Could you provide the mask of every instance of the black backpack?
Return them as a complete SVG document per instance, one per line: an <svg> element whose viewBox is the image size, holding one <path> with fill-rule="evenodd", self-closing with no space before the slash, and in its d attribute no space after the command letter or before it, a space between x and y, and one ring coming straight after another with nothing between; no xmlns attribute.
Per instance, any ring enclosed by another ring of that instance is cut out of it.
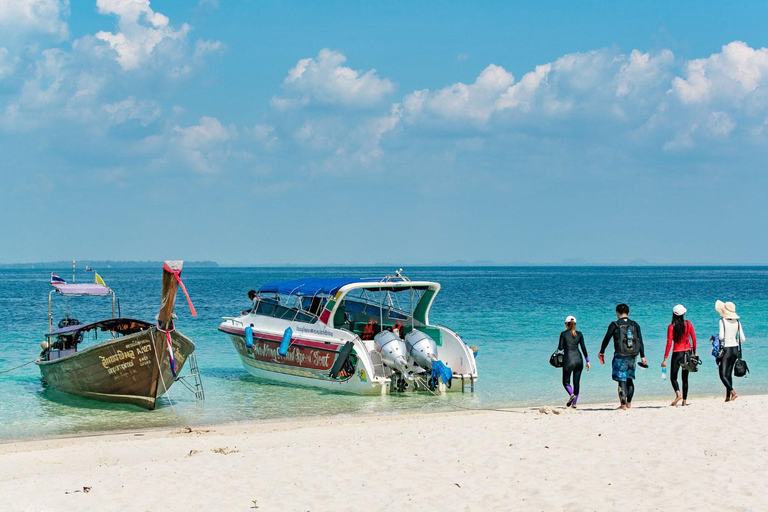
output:
<svg viewBox="0 0 768 512"><path fill-rule="evenodd" d="M630 320L626 323L619 324L619 323L615 322L616 326L619 331L619 356L637 356L640 352L640 345L641 341L637 334L637 325L632 321Z"/></svg>

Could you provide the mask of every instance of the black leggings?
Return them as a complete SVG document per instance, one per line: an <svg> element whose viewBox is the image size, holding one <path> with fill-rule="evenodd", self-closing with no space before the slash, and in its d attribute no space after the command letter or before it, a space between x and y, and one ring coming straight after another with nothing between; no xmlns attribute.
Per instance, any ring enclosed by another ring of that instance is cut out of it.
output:
<svg viewBox="0 0 768 512"><path fill-rule="evenodd" d="M573 394L578 396L580 387L580 379L583 368L583 362L580 361L575 364L564 365L563 370L563 386L569 395ZM573 375L573 385L571 388L571 375Z"/></svg>
<svg viewBox="0 0 768 512"><path fill-rule="evenodd" d="M719 363L720 367L719 371L721 380L726 388L726 398L729 398L733 390L732 379L734 365L738 357L739 352L738 347L725 347L723 356Z"/></svg>
<svg viewBox="0 0 768 512"><path fill-rule="evenodd" d="M678 372L686 354L686 352L673 352L671 360L671 382L673 389L677 392L681 391L680 390L677 379L678 377ZM682 370L682 394L683 400L687 400L689 385L689 372L686 370Z"/></svg>
<svg viewBox="0 0 768 512"><path fill-rule="evenodd" d="M627 378L626 381L622 381L618 382L618 391L620 400L622 405L631 404L632 399L634 394L634 384L632 379Z"/></svg>

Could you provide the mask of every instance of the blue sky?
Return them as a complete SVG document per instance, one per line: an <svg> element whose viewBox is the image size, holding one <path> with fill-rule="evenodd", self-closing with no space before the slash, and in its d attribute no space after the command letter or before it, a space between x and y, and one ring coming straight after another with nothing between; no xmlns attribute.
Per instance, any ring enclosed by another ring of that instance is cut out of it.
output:
<svg viewBox="0 0 768 512"><path fill-rule="evenodd" d="M768 5L759 1L725 5L719 2L332 2L85 0L0 0L0 263L80 259L210 259L226 264L410 264L475 260L549 264L579 258L591 263L623 263L639 258L655 263L768 264L768 238L764 237L768 119Z"/></svg>

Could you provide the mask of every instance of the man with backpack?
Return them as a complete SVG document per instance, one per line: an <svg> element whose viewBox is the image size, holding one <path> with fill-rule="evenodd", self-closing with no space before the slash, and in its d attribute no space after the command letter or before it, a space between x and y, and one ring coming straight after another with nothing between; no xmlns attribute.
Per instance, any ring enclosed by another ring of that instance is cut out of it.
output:
<svg viewBox="0 0 768 512"><path fill-rule="evenodd" d="M642 362L642 366L647 367L647 361L644 354L644 347L639 324L628 318L629 308L627 304L619 304L616 308L617 320L609 325L598 355L601 364L605 364L604 353L611 338L614 340L614 355L612 363L612 379L618 382L618 391L620 402L619 409L624 410L630 408L634 392L634 385L636 361L637 356L640 355Z"/></svg>

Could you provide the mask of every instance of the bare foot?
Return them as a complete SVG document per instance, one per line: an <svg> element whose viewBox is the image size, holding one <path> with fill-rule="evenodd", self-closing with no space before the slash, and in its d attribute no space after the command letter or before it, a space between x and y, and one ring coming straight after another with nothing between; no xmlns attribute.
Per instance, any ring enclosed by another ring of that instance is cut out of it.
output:
<svg viewBox="0 0 768 512"><path fill-rule="evenodd" d="M729 402L731 401L730 397L726 397L725 400L725 402Z"/></svg>
<svg viewBox="0 0 768 512"><path fill-rule="evenodd" d="M627 406L625 405L621 405L615 410L626 410L627 408Z"/></svg>
<svg viewBox="0 0 768 512"><path fill-rule="evenodd" d="M626 406L627 409L629 409L633 406L632 405L631 403L627 403Z"/></svg>
<svg viewBox="0 0 768 512"><path fill-rule="evenodd" d="M677 396L672 402L670 405L671 406L676 406L678 403L682 398L679 396Z"/></svg>
<svg viewBox="0 0 768 512"><path fill-rule="evenodd" d="M688 405L686 401L687 400L683 400L681 405L683 406L687 406Z"/></svg>
<svg viewBox="0 0 768 512"><path fill-rule="evenodd" d="M734 391L731 392L731 398L730 396L731 401L734 401L739 395Z"/></svg>

